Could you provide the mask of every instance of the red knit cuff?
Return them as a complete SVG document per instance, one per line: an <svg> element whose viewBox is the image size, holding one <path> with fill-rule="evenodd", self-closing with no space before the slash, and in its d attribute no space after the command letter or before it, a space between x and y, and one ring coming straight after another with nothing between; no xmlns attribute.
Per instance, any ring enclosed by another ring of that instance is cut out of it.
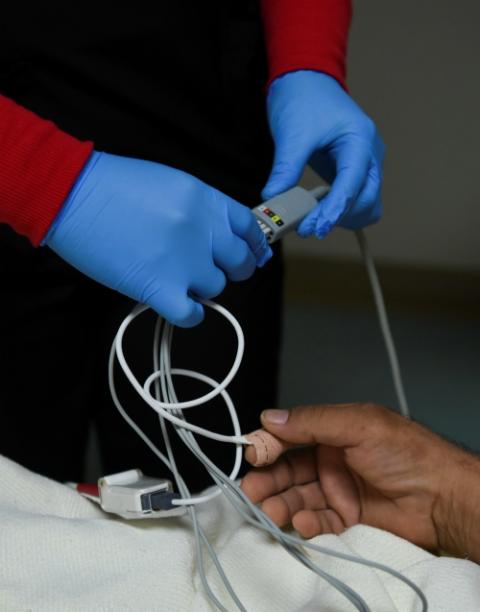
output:
<svg viewBox="0 0 480 612"><path fill-rule="evenodd" d="M346 89L346 59L348 35L352 12L350 0L260 0L263 20L269 70L267 88L277 76L296 70L307 69L324 72L335 78Z"/></svg>
<svg viewBox="0 0 480 612"><path fill-rule="evenodd" d="M93 149L93 142L81 142L56 127L54 123L41 118L5 97L0 96L0 222L9 224L17 233L26 235L36 247L41 242L62 205Z"/></svg>

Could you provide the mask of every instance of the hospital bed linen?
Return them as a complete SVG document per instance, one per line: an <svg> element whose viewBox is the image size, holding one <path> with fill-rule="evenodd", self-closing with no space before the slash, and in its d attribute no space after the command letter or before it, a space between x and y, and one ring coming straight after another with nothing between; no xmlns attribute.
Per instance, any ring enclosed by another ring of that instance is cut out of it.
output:
<svg viewBox="0 0 480 612"><path fill-rule="evenodd" d="M202 612L213 609L205 596L197 571L193 536L187 518L127 521L111 517L67 487L35 474L0 456L0 611L5 612L15 611L82 612L131 610L145 612L161 610ZM223 567L248 611L258 612L351 611L352 605L320 579L293 559L276 543L243 522L224 498L220 497L199 509L200 519L218 554ZM432 612L460 610L466 612L480 609L480 567L470 561L435 556L386 532L358 525L340 536L326 535L316 538L317 543L391 565L417 583L426 592ZM407 587L390 576L361 566L315 554L323 569L347 582L362 595L375 612L408 611L420 610L419 601ZM206 556L208 575L214 589L228 610L235 610L214 569Z"/></svg>

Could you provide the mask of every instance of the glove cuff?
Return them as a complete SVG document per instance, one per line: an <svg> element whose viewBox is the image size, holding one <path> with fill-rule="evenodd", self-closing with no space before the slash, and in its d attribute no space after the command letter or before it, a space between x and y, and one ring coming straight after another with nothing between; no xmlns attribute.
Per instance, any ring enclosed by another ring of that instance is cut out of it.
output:
<svg viewBox="0 0 480 612"><path fill-rule="evenodd" d="M65 200L60 210L54 219L46 235L42 241L40 246L48 245L56 230L59 225L70 210L75 199L84 182L97 163L100 158L103 154L103 152L93 151L77 178Z"/></svg>

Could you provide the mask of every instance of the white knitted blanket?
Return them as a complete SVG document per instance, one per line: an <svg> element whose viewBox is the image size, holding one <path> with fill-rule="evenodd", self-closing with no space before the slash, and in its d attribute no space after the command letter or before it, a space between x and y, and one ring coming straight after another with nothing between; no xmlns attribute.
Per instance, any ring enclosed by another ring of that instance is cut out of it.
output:
<svg viewBox="0 0 480 612"><path fill-rule="evenodd" d="M205 595L197 573L193 537L187 518L129 522L110 518L92 503L66 487L34 474L0 456L0 611L5 612L16 611L80 612L113 611L202 611L213 610ZM352 610L351 604L265 536L243 523L225 500L218 498L200 510L201 520L237 593L248 611L289 612L321 610L329 611ZM328 535L316 538L323 545L367 557L392 566L417 583L426 592L432 612L480 611L480 567L470 561L436 557L392 535L375 529L357 526L339 537ZM420 610L418 601L407 587L389 576L361 566L318 555L322 568L346 581L363 596L374 612ZM228 610L234 610L212 565L207 561L208 575L213 588Z"/></svg>

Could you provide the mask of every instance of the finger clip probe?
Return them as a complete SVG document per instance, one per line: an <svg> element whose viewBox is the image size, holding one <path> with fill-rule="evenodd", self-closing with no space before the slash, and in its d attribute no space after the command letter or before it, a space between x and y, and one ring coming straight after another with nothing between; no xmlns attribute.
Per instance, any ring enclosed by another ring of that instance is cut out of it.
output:
<svg viewBox="0 0 480 612"><path fill-rule="evenodd" d="M185 507L172 505L172 501L180 497L178 493L173 492L172 483L166 479L157 479L146 476L138 469L130 470L99 478L97 485L92 484L80 483L73 486L81 495L99 504L105 512L115 514L126 519L148 519L169 517L183 515L186 511Z"/></svg>

